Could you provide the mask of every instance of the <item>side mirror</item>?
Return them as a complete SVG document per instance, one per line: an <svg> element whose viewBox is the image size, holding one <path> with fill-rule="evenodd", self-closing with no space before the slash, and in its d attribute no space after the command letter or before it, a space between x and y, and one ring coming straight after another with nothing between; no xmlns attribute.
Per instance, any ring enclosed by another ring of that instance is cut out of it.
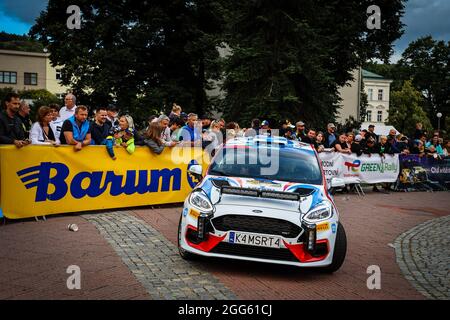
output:
<svg viewBox="0 0 450 320"><path fill-rule="evenodd" d="M202 166L200 165L192 165L188 170L188 172L201 179L202 178L203 170Z"/></svg>
<svg viewBox="0 0 450 320"><path fill-rule="evenodd" d="M330 183L330 187L333 188L340 188L345 187L345 181L343 179L339 178L332 178Z"/></svg>

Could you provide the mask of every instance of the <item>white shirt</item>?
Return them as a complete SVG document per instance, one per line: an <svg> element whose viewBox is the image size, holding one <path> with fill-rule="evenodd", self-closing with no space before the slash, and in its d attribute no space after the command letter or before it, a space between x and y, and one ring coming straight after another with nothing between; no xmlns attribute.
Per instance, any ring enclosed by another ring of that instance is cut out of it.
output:
<svg viewBox="0 0 450 320"><path fill-rule="evenodd" d="M166 127L161 134L161 138L165 146L170 146L171 142L172 144L172 139L170 129L169 127Z"/></svg>
<svg viewBox="0 0 450 320"><path fill-rule="evenodd" d="M31 144L39 144L43 145L50 144L52 143L46 142L45 141L45 137L43 129L40 124L39 122L35 122L31 127L29 137L31 141ZM55 136L56 143L58 144L60 143L59 138L59 134L57 137L56 131L56 127L53 123L49 123L49 126L53 132Z"/></svg>
<svg viewBox="0 0 450 320"><path fill-rule="evenodd" d="M61 132L62 126L65 120L62 120L59 116L57 119L51 122L51 125L55 128L54 133L56 139L59 140Z"/></svg>
<svg viewBox="0 0 450 320"><path fill-rule="evenodd" d="M63 122L75 114L75 111L77 107L76 105L71 109L69 109L65 106L60 109L59 114L59 118L61 118Z"/></svg>

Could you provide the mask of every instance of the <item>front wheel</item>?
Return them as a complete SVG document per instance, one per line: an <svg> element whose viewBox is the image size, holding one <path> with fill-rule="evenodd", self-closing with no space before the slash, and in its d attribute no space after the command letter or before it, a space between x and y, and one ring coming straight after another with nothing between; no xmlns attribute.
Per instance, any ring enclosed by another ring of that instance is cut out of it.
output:
<svg viewBox="0 0 450 320"><path fill-rule="evenodd" d="M347 247L347 242L345 230L342 224L340 222L338 223L336 239L333 256L332 263L328 266L320 269L323 271L328 273L332 273L338 270L342 265L345 259Z"/></svg>
<svg viewBox="0 0 450 320"><path fill-rule="evenodd" d="M178 229L178 250L181 257L185 260L194 260L196 257L196 255L187 251L181 247L182 231L182 227L181 229L182 223L182 216L180 216L179 224Z"/></svg>

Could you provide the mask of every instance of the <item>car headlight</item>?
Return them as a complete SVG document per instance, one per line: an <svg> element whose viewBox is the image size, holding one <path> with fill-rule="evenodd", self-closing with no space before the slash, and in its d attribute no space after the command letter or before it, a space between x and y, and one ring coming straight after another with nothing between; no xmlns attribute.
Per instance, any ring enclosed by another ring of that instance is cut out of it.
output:
<svg viewBox="0 0 450 320"><path fill-rule="evenodd" d="M319 221L328 219L332 217L333 213L333 207L331 203L327 201L326 201L315 207L303 217L305 220L310 222L314 222L314 223Z"/></svg>
<svg viewBox="0 0 450 320"><path fill-rule="evenodd" d="M191 193L188 200L190 205L201 212L208 213L209 213L213 212L214 208L214 207L207 195L200 189L196 191L195 190Z"/></svg>

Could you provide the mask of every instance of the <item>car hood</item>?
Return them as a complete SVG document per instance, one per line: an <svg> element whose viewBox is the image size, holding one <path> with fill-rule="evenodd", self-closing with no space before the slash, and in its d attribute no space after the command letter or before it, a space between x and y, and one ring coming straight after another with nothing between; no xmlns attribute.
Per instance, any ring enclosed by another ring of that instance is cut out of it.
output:
<svg viewBox="0 0 450 320"><path fill-rule="evenodd" d="M212 203L217 206L232 205L236 205L260 207L284 210L294 211L298 212L300 206L302 212L306 213L323 201L324 197L324 193L323 186L273 180L233 177L213 176L207 175L198 187L204 190L211 200ZM275 191L295 193L299 193L301 197L300 205L298 201L286 200L281 200L269 198L244 196L239 195L221 194L220 186L230 186L251 189L256 189L262 191Z"/></svg>

